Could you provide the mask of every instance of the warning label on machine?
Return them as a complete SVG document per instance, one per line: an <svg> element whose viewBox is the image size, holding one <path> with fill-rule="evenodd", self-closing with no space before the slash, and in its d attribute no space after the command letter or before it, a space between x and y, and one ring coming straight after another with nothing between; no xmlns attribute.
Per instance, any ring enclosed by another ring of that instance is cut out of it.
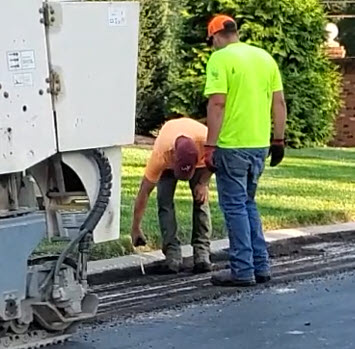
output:
<svg viewBox="0 0 355 349"><path fill-rule="evenodd" d="M33 84L33 77L32 73L18 73L13 75L13 79L14 85L15 87L32 86Z"/></svg>
<svg viewBox="0 0 355 349"><path fill-rule="evenodd" d="M22 51L12 51L7 53L7 56L8 68L10 71L27 70L33 70L36 68L35 59L35 52L32 50L26 50Z"/></svg>

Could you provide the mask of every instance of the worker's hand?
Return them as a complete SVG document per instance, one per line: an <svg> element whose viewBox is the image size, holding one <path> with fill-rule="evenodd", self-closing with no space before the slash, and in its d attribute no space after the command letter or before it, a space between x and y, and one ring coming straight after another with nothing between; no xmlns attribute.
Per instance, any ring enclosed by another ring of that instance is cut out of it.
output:
<svg viewBox="0 0 355 349"><path fill-rule="evenodd" d="M202 184L198 183L194 189L194 201L200 204L207 202L208 198L208 191L209 189L208 184Z"/></svg>
<svg viewBox="0 0 355 349"><path fill-rule="evenodd" d="M216 172L217 169L214 163L214 158L213 160L214 153L216 149L216 146L209 145L205 145L204 148L205 152L204 157L205 164L208 170L213 173Z"/></svg>
<svg viewBox="0 0 355 349"><path fill-rule="evenodd" d="M271 157L270 166L273 167L278 166L276 165L280 164L284 157L285 149L285 143L283 139L281 140L273 140L270 147L269 154Z"/></svg>
<svg viewBox="0 0 355 349"><path fill-rule="evenodd" d="M132 243L134 247L144 246L147 244L146 239L143 232L142 232L141 228L132 228L131 235Z"/></svg>

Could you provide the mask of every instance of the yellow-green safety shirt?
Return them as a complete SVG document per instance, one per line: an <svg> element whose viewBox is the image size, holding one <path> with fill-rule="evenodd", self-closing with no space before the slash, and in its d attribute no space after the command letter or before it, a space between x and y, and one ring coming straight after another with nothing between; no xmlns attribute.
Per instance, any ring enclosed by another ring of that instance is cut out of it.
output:
<svg viewBox="0 0 355 349"><path fill-rule="evenodd" d="M204 93L208 97L215 94L226 94L226 102L223 122L217 145L223 148L255 148L268 147L270 143L271 123L271 113L273 93L283 89L282 81L279 69L273 57L264 50L244 43L239 42L231 44L213 53L210 58L207 65L207 79Z"/></svg>

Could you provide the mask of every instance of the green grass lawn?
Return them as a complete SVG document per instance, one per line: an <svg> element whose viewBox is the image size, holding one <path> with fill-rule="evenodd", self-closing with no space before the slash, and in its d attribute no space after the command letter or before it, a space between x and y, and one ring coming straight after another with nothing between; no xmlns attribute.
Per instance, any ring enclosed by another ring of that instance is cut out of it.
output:
<svg viewBox="0 0 355 349"><path fill-rule="evenodd" d="M261 180L257 198L265 230L306 225L317 225L336 222L355 220L355 149L343 149L323 148L321 149L288 150L285 160L278 168L267 168ZM128 148L124 150L124 159L122 189L122 211L121 234L124 236L130 234L131 215L133 208L134 200L149 152L147 149ZM191 194L187 183L179 182L176 194L176 206L181 238L184 243L188 243L190 239L191 223ZM157 222L156 199L156 192L153 191L142 227L153 247L158 246L160 239L159 228ZM211 207L213 219L213 238L220 238L225 236L223 219L218 206L215 182L213 179L211 187Z"/></svg>
<svg viewBox="0 0 355 349"><path fill-rule="evenodd" d="M320 148L318 149L288 150L286 158L281 165L275 168L267 167L261 180L257 199L265 230L310 225L318 225L355 220L355 149L344 149ZM150 153L148 149L134 148L124 148L122 192L121 241L97 245L93 249L92 259L111 257L132 252L129 235L134 201L144 170L146 160ZM187 183L179 182L176 194L176 207L179 226L179 235L183 243L189 243L191 231L191 194ZM150 199L143 223L143 229L149 241L149 248L160 248L160 234L157 220L156 199L155 190ZM213 225L213 239L221 238L226 236L223 219L218 206L215 183L213 179L211 187L210 197Z"/></svg>

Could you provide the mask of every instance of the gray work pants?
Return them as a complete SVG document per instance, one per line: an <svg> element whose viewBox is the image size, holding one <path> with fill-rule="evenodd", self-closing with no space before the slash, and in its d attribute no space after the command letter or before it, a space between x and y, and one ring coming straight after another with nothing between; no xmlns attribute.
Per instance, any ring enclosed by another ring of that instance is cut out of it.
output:
<svg viewBox="0 0 355 349"><path fill-rule="evenodd" d="M166 170L162 175L157 185L157 197L159 221L163 243L162 250L166 257L167 262L174 260L181 261L181 246L180 241L177 236L177 224L175 212L174 197L177 181L172 170ZM199 181L205 169L196 169L194 176L189 182L193 201L193 221L191 245L193 246L195 264L197 263L210 261L210 240L212 228L209 205L208 201L204 203L199 203L194 200L194 190Z"/></svg>

